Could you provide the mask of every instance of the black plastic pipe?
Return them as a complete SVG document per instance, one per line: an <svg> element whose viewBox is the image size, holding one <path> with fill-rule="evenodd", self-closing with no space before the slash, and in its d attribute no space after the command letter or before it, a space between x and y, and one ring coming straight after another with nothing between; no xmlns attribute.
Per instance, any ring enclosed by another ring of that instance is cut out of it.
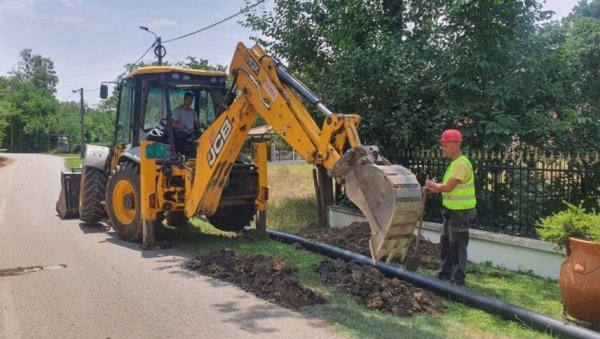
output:
<svg viewBox="0 0 600 339"><path fill-rule="evenodd" d="M338 258L347 261L353 260L365 264L374 266L388 277L395 277L431 291L443 297L451 299L482 310L487 312L532 328L544 333L554 335L559 335L564 338L600 338L600 333L580 327L568 324L560 321L490 297L473 292L467 289L434 279L428 278L413 272L405 270L399 267L379 262L374 265L371 258L346 250L322 243L315 242L298 236L275 231L267 231L271 239L290 244L297 243L309 251L316 252L332 258Z"/></svg>

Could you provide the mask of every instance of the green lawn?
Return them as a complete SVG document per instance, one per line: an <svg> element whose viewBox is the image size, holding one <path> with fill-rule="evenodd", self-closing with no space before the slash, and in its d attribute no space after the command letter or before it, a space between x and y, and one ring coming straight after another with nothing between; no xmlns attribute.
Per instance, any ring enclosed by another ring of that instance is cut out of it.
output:
<svg viewBox="0 0 600 339"><path fill-rule="evenodd" d="M80 157L80 154L70 154L64 153L66 154L55 154L58 156L65 158L65 166L67 169L76 168L81 168L83 161Z"/></svg>

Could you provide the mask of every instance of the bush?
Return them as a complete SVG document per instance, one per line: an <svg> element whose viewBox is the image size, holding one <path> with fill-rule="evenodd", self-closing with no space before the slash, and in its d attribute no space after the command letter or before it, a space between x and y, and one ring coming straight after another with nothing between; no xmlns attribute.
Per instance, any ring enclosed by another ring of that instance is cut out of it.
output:
<svg viewBox="0 0 600 339"><path fill-rule="evenodd" d="M594 212L588 213L582 205L576 206L570 203L564 202L567 207L566 210L541 219L536 226L541 239L556 243L560 249L568 248L568 238L571 237L583 240L592 241L600 243L600 215Z"/></svg>

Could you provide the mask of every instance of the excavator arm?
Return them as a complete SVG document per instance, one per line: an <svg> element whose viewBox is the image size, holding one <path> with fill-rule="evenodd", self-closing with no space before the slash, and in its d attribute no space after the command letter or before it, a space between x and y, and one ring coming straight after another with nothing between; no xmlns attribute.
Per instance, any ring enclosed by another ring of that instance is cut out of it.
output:
<svg viewBox="0 0 600 339"><path fill-rule="evenodd" d="M392 164L379 154L377 147L361 145L357 130L360 120L359 115L331 113L306 86L289 74L282 64L268 55L257 45L250 49L239 43L232 59L230 73L233 77L232 97L221 114L201 136L197 148L197 160L194 169L186 172L186 191L189 192L185 210L187 216L202 214L212 215L217 210L220 197L228 175L257 114L263 117L272 127L273 131L279 134L310 164L322 165L328 170L328 174L345 187L346 194L363 212L371 227L370 250L374 261L386 256L390 261L393 256L403 256L419 216L421 205L421 188L414 175L404 167ZM318 126L304 105L303 100L327 116L322 127Z"/></svg>

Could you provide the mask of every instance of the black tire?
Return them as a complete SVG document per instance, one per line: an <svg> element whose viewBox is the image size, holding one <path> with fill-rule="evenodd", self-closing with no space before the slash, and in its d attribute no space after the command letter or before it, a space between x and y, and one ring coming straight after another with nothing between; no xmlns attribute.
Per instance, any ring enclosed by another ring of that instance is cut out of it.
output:
<svg viewBox="0 0 600 339"><path fill-rule="evenodd" d="M188 224L189 218L186 217L184 211L170 211L166 213L167 226L168 225L178 228L182 228L186 226Z"/></svg>
<svg viewBox="0 0 600 339"><path fill-rule="evenodd" d="M107 179L107 173L103 170L91 167L84 167L82 174L82 181L81 195L79 207L80 220L86 223L99 223L106 215L106 213L103 202L105 198L105 194Z"/></svg>
<svg viewBox="0 0 600 339"><path fill-rule="evenodd" d="M126 161L118 165L115 173L109 178L106 193L107 209L111 225L121 239L136 242L141 242L143 233L140 205L140 188L139 165L130 161Z"/></svg>
<svg viewBox="0 0 600 339"><path fill-rule="evenodd" d="M241 231L244 227L249 225L255 214L255 210L254 205L242 205L240 206L234 206L222 208L219 208L215 214L211 216L207 216L207 218L212 225L219 230L235 232Z"/></svg>

